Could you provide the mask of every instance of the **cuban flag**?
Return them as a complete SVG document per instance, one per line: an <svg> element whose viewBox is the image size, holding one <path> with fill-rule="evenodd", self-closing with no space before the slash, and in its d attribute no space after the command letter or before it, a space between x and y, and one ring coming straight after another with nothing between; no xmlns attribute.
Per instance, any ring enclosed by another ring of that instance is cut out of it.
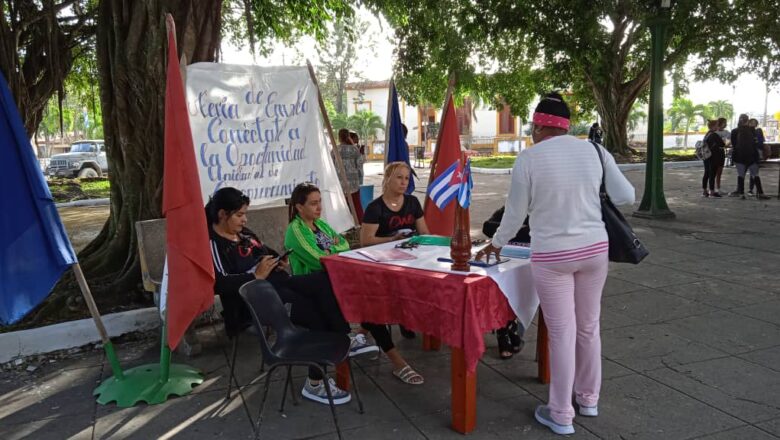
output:
<svg viewBox="0 0 780 440"><path fill-rule="evenodd" d="M428 194L431 199L438 208L442 210L459 194L459 184L460 183L459 172L461 172L460 165L460 161L455 161L442 173L433 181L429 189Z"/></svg>
<svg viewBox="0 0 780 440"><path fill-rule="evenodd" d="M470 158L468 158L464 167L460 175L460 181L458 187L458 202L461 207L465 209L470 208L471 192L473 184L470 168Z"/></svg>

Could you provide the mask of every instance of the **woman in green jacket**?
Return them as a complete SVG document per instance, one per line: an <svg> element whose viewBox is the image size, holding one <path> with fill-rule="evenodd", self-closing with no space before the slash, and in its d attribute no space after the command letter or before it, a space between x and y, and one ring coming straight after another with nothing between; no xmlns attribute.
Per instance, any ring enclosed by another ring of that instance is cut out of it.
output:
<svg viewBox="0 0 780 440"><path fill-rule="evenodd" d="M307 274L324 270L319 258L349 250L349 242L334 230L321 217L321 195L319 189L311 183L301 183L295 187L289 203L289 224L285 234L284 247L293 252L289 255L291 269L294 275ZM384 325L369 323L361 323L362 327L370 332L382 350L386 354L393 364L393 375L408 384L419 385L424 382L423 377L409 366L393 343L388 327Z"/></svg>

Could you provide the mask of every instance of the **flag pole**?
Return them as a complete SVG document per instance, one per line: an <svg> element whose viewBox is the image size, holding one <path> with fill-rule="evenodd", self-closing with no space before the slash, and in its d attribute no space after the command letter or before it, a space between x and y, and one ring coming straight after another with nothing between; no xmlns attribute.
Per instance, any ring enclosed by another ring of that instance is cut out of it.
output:
<svg viewBox="0 0 780 440"><path fill-rule="evenodd" d="M88 308L97 328L99 334L108 360L111 367L114 378L119 381L124 380L124 374L121 368L120 363L117 357L112 343L105 328L88 284L79 263L77 262L71 266L74 272L77 281Z"/></svg>
<svg viewBox="0 0 780 440"><path fill-rule="evenodd" d="M97 402L104 405L114 401L118 407L131 407L140 402L144 402L150 405L164 403L171 396L182 396L190 393L195 386L203 382L203 377L200 371L187 365L179 364L171 364L171 351L167 341L168 327L167 323L168 307L166 307L161 328L162 337L159 363L141 365L126 370L123 377L115 376L107 379L93 391L93 395L98 396ZM166 25L167 35L174 35L173 41L168 40L170 44L175 44L175 24L173 18L170 14L166 14ZM164 273L164 288L167 289L166 273ZM181 73L182 68L180 63L179 69Z"/></svg>
<svg viewBox="0 0 780 440"><path fill-rule="evenodd" d="M392 93L395 88L394 79L393 75L389 81L388 94L386 116L386 120L384 134L385 134L384 157L384 163L385 167L388 163L389 147L389 130L392 108Z"/></svg>
<svg viewBox="0 0 780 440"><path fill-rule="evenodd" d="M434 150L430 168L428 187L430 187L435 175L435 167L438 163L438 158L441 144L442 133L441 129L449 107L448 104L452 97L456 81L454 74L451 74L449 79L441 116L439 129L437 136L436 149Z"/></svg>
<svg viewBox="0 0 780 440"><path fill-rule="evenodd" d="M332 146L331 150L336 163L337 173L345 196L356 227L359 227L360 224L351 194L348 194L346 190L347 186L346 173L341 156L337 150L337 145L333 132L332 126L326 110L315 73L311 63L307 58L307 65L311 79L317 91L318 100L320 111L328 133Z"/></svg>

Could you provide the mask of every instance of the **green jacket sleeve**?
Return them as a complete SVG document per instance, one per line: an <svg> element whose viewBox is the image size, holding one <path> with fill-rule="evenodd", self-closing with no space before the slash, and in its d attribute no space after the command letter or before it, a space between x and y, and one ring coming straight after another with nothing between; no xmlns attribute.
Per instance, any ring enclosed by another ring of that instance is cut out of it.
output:
<svg viewBox="0 0 780 440"><path fill-rule="evenodd" d="M291 269L294 275L305 274L324 270L319 259L329 254L317 247L315 235L300 219L296 218L291 222L286 231L285 238L285 248L294 250L290 257ZM318 228L329 236L336 239L337 243L333 246L331 254L333 254L349 250L349 245L346 239L334 231L325 221L319 219L314 222Z"/></svg>

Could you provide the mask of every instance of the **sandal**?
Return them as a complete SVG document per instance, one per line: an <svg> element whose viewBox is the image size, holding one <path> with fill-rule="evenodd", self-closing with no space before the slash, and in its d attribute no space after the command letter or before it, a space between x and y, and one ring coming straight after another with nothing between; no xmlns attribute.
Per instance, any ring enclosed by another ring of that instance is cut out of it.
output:
<svg viewBox="0 0 780 440"><path fill-rule="evenodd" d="M503 360L507 360L513 358L514 352L510 340L507 327L496 330L496 335L498 346L499 358Z"/></svg>
<svg viewBox="0 0 780 440"><path fill-rule="evenodd" d="M404 383L412 385L422 385L424 382L424 378L420 374L413 370L411 366L407 365L398 370L394 370L392 374Z"/></svg>
<svg viewBox="0 0 780 440"><path fill-rule="evenodd" d="M517 320L512 320L507 327L507 334L511 344L511 351L514 353L519 353L522 349L524 345L524 341L518 334L519 326Z"/></svg>

